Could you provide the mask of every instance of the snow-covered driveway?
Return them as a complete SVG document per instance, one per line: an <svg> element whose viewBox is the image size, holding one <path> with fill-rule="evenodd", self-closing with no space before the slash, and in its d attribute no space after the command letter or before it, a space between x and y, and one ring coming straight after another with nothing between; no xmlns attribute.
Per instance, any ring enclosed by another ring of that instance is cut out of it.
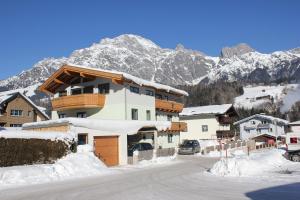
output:
<svg viewBox="0 0 300 200"><path fill-rule="evenodd" d="M52 183L0 190L0 200L13 199L31 200L36 199L50 199L67 200L74 199L78 200L105 199L114 199L118 200L131 199L161 199L165 200L188 199L259 199L299 199L300 195L300 181L296 183L283 179L267 179L261 180L248 178L220 177L204 172L216 162L216 158L210 158L194 156L180 156L178 160L184 160L184 162L175 162L172 164L165 164L141 168L115 168L116 173L109 175L90 178L84 178Z"/></svg>

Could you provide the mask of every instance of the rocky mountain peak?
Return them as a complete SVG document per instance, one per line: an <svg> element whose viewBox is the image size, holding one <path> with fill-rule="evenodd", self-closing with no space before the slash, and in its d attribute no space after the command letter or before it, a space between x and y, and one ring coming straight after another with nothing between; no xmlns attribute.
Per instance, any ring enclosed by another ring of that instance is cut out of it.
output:
<svg viewBox="0 0 300 200"><path fill-rule="evenodd" d="M225 58L230 58L234 56L239 56L245 54L245 53L254 52L255 50L248 45L244 43L241 43L237 45L232 47L226 47L222 48L220 57Z"/></svg>

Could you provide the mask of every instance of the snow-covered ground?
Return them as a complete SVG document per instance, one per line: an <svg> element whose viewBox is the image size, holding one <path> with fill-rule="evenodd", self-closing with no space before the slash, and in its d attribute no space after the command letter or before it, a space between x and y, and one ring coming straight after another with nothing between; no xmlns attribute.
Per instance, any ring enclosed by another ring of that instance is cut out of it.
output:
<svg viewBox="0 0 300 200"><path fill-rule="evenodd" d="M274 100L274 103L282 104L281 107L281 111L284 112L288 111L295 102L300 101L300 84L287 84L287 85L265 86L248 86L243 88L244 90L244 94L235 98L234 106L237 107L243 107L249 109L254 108L258 108L264 104L270 102L271 102L266 96L270 95ZM264 97L266 98L261 98Z"/></svg>
<svg viewBox="0 0 300 200"><path fill-rule="evenodd" d="M96 199L107 199L111 200L128 199L147 199L182 200L182 199L215 200L224 199L222 200L261 199L284 200L298 199L300 193L299 186L300 188L299 180L286 178L286 179L277 180L272 177L263 180L244 177L231 177L217 176L206 173L207 169L211 168L217 159L192 156L178 156L178 159L183 162L176 162L171 165L157 165L157 167L149 167L129 170L121 168L111 169L121 173L112 174L105 176L95 176L73 180L68 180L59 182L27 186L0 190L1 200L16 200L20 199L24 200L41 199L45 200L52 199L67 200L76 198L77 200Z"/></svg>
<svg viewBox="0 0 300 200"><path fill-rule="evenodd" d="M112 171L110 170L91 152L92 148L86 144L82 146L78 146L78 153L72 153L59 160L54 164L45 164L22 166L4 167L0 168L0 188L3 187L16 186L20 185L37 184L68 179L73 178L84 177L112 173Z"/></svg>
<svg viewBox="0 0 300 200"><path fill-rule="evenodd" d="M221 176L244 177L269 177L282 175L289 174L287 175L293 174L293 178L297 177L300 181L300 163L290 161L283 157L285 151L280 149L270 149L268 150L263 150L255 152L251 152L249 156L245 154L237 154L230 158L223 158L214 165L210 170L212 174Z"/></svg>

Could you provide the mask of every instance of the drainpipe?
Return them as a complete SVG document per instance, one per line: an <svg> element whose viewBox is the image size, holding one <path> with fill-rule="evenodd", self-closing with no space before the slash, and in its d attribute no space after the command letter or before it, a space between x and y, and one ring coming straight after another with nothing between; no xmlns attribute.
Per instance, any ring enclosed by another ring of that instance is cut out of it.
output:
<svg viewBox="0 0 300 200"><path fill-rule="evenodd" d="M127 120L127 86L124 87L125 91L125 120Z"/></svg>

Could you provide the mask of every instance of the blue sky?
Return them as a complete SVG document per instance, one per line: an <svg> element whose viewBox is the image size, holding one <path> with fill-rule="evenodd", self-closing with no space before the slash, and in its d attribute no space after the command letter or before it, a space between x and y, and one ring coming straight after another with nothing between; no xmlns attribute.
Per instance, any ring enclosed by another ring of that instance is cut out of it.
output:
<svg viewBox="0 0 300 200"><path fill-rule="evenodd" d="M199 50L211 55L218 55L222 47L244 42L261 52L266 53L274 51L300 47L300 1L294 0L253 0L249 1L237 0L209 0L205 1L195 0L184 0L180 1L170 0L118 0L101 1L91 0L25 0L0 0L0 80L29 68L38 61L46 57L56 57L67 56L75 49L87 47L105 37L113 37L126 33L137 34L150 39L162 47L175 48L178 43L182 43L185 47Z"/></svg>

